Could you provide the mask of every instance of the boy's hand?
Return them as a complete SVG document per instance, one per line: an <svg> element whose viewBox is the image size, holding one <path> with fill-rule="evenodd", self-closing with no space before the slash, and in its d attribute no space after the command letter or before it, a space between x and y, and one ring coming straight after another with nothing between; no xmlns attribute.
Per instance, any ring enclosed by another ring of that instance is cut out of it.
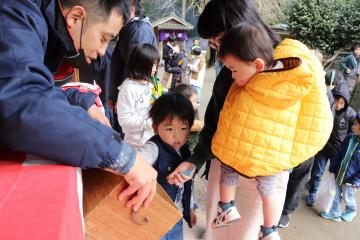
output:
<svg viewBox="0 0 360 240"><path fill-rule="evenodd" d="M91 119L98 121L106 126L111 128L111 125L108 119L107 118L99 108L94 104L87 110L87 111Z"/></svg>
<svg viewBox="0 0 360 240"><path fill-rule="evenodd" d="M143 205L146 207L149 205L155 195L156 191L156 182L157 174L156 170L149 165L141 156L142 155L138 154L137 155L136 161L134 165L126 175L124 175L125 180L127 181L129 185L126 189L121 192L119 196L119 200L122 200L135 194L132 198L128 200L126 206L136 211Z"/></svg>
<svg viewBox="0 0 360 240"><path fill-rule="evenodd" d="M174 171L167 176L167 181L168 179L169 184L174 184L177 186L181 185L182 184L187 181L192 179L195 172L195 165L191 163L187 162L182 162Z"/></svg>

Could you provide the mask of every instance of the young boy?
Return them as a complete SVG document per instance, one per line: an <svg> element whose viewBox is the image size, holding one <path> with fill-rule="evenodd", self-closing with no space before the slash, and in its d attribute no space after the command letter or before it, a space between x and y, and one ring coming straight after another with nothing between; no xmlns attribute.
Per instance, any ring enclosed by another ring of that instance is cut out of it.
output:
<svg viewBox="0 0 360 240"><path fill-rule="evenodd" d="M242 23L225 34L221 46L219 55L225 66L232 71L234 82L229 91L220 114L216 132L212 140L212 152L223 164L220 180L220 200L217 215L214 220L213 227L221 227L238 220L240 216L235 207L234 200L238 174L256 178L258 189L262 199L264 222L260 232L260 239L280 239L277 230L277 226L281 213L284 201L288 176L288 170L308 159L324 146L331 132L332 126L332 116L327 98L322 67L319 61L312 55L306 46L295 40L286 39L273 50L271 41L266 31L260 26L248 23Z"/></svg>
<svg viewBox="0 0 360 240"><path fill-rule="evenodd" d="M155 135L147 141L140 151L145 159L157 170L158 174L157 181L162 186L169 196L174 202L178 209L183 212L184 219L188 222L189 226L193 227L194 212L191 210L192 182L188 181L184 185L178 186L169 184L166 177L182 162L186 160L190 155L190 151L187 142L191 127L194 121L194 111L191 102L181 94L169 93L161 96L154 102L149 112L149 115L153 122L153 127ZM182 220L180 220L161 240L183 240L183 231ZM184 173L183 174L188 175L191 173Z"/></svg>
<svg viewBox="0 0 360 240"><path fill-rule="evenodd" d="M332 207L329 212L321 212L320 215L324 218L338 222L342 221L352 221L357 213L357 206L355 196L356 189L360 187L360 137L360 114L357 114L352 128L353 133L348 135L345 139L336 153L334 158L330 162L329 172L335 174L336 186L336 195ZM345 212L341 212L341 199L343 199L345 206Z"/></svg>
<svg viewBox="0 0 360 240"><path fill-rule="evenodd" d="M349 91L346 82L341 82L343 83L338 84L333 88L332 92L335 99L335 113L334 124L332 132L329 139L323 149L315 155L313 167L311 173L311 177L309 183L309 193L306 199L306 204L309 206L313 206L315 198L315 196L328 160L333 158L337 149L338 149L345 138L350 131L352 125L355 117L356 113L349 105Z"/></svg>

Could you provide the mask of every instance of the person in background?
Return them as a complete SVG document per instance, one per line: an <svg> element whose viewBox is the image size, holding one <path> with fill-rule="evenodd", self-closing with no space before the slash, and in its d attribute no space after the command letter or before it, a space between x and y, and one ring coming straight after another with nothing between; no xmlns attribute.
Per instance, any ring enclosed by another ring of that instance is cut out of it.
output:
<svg viewBox="0 0 360 240"><path fill-rule="evenodd" d="M119 91L117 103L117 111L118 121L125 135L124 140L136 149L140 147L150 138L154 135L152 127L152 121L148 116L148 112L150 108L153 97L153 90L155 87L152 83L152 79L156 72L159 59L159 55L156 48L149 44L140 44L132 52L129 58L127 71L129 76L119 87Z"/></svg>
<svg viewBox="0 0 360 240"><path fill-rule="evenodd" d="M179 61L177 54L178 55L180 51L180 49L177 43L177 38L175 34L172 34L168 37L166 45L163 48L163 53L162 57L164 61L164 66L165 70L162 81L162 85L166 87L167 89L171 88L172 81L174 72L176 74L180 74L181 70L178 63Z"/></svg>
<svg viewBox="0 0 360 240"><path fill-rule="evenodd" d="M64 91L54 85L53 74L64 60L79 68L86 67L95 59L105 54L109 41L115 37L128 19L130 5L128 0L112 0L96 1L74 0L14 1L1 1L0 8L1 19L0 24L0 106L0 145L10 150L23 152L40 156L62 164L85 168L98 168L105 169L124 176L129 185L120 195L120 199L132 196L126 205L136 211L143 205L147 206L155 195L156 189L156 171L129 145L123 142L117 132L105 125L103 119L107 119L94 103L97 96L91 92L83 94L76 90Z"/></svg>
<svg viewBox="0 0 360 240"><path fill-rule="evenodd" d="M350 74L348 79L347 82L350 86L349 88L353 90L350 93L351 96L350 101L350 105L356 112L360 112L360 63Z"/></svg>
<svg viewBox="0 0 360 240"><path fill-rule="evenodd" d="M128 59L132 52L138 45L147 43L157 48L157 43L155 35L152 28L151 23L147 17L142 14L141 0L131 0L130 13L130 19L128 23L123 27L119 33L118 40L115 47L114 51L112 55L111 63L110 80L109 103L110 108L114 109L114 122L113 126L115 130L122 131L117 121L116 107L116 103L118 95L118 88L122 83L128 76L126 71L128 64Z"/></svg>
<svg viewBox="0 0 360 240"><path fill-rule="evenodd" d="M155 136L149 139L143 147L139 150L147 161L158 171L158 176L157 181L167 193L176 206L182 213L189 226L192 227L195 223L195 219L192 204L192 180L178 186L169 183L167 179L168 174L176 168L179 164L187 159L190 155L190 149L186 143L190 132L190 129L194 121L194 112L191 103L187 98L180 94L172 93L168 93L162 95L155 101L150 110L149 115L152 120ZM160 240L183 240L183 223L182 219ZM196 170L194 169L192 171L180 173L186 175L190 175Z"/></svg>
<svg viewBox="0 0 360 240"><path fill-rule="evenodd" d="M344 79L347 80L349 75L353 69L357 68L358 63L359 65L360 59L360 45L358 44L356 44L351 47L351 51L352 53L346 56L340 60L339 65L343 73Z"/></svg>
<svg viewBox="0 0 360 240"><path fill-rule="evenodd" d="M288 227L290 219L291 214L295 211L299 204L300 200L303 195L306 183L308 180L313 164L314 158L312 155L309 159L292 169L289 176L289 180L287 185L286 194L285 200L282 213L277 227L284 228ZM325 74L325 83L327 87L327 95L330 105L333 116L335 116L335 103L333 95L331 91L334 83L334 78L330 82ZM319 61L322 66L323 64L323 56L321 52L316 49L309 50ZM341 72L340 74L341 78L342 76Z"/></svg>
<svg viewBox="0 0 360 240"><path fill-rule="evenodd" d="M349 98L350 98L348 89L346 81L335 86L332 91L335 101L336 110L335 115L333 129L331 133L330 137L324 148L315 155L313 167L311 171L311 177L309 183L309 193L306 198L306 204L309 206L313 206L315 199L316 193L318 188L328 160L330 159L330 163L334 156L336 151L339 147L349 132L353 123L356 113L349 105Z"/></svg>
<svg viewBox="0 0 360 240"><path fill-rule="evenodd" d="M190 134L188 140L188 144L190 148L191 152L192 152L198 140L199 136L199 132L202 130L203 126L203 121L199 119L201 118L199 116L199 112L197 108L197 96L196 92L193 87L189 84L184 83L175 87L174 91L173 92L175 93L179 93L186 97L186 98L190 100L193 106L195 115L195 119L193 125L190 130Z"/></svg>
<svg viewBox="0 0 360 240"><path fill-rule="evenodd" d="M197 98L196 100L198 105L201 101L201 89L203 85L205 76L206 65L205 58L201 53L201 49L199 48L194 48L192 51L193 59L192 57L192 62L188 65L190 73L190 80L189 82L192 86L196 92Z"/></svg>
<svg viewBox="0 0 360 240"><path fill-rule="evenodd" d="M335 175L336 194L331 208L329 212L324 211L320 213L321 217L338 222L342 220L348 222L352 221L357 214L357 205L355 195L357 190L360 186L360 139L359 141L360 133L360 114L357 114L354 121L354 125L352 127L352 133L347 136L341 144L334 157L330 162L329 172ZM342 199L345 204L345 211L341 211L341 203Z"/></svg>

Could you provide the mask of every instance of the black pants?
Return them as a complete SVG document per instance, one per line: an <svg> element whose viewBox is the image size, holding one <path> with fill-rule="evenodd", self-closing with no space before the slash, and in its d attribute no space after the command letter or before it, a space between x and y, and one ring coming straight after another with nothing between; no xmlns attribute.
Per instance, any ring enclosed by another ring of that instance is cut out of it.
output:
<svg viewBox="0 0 360 240"><path fill-rule="evenodd" d="M286 197L283 210L282 215L287 215L291 213L297 208L302 195L312 167L313 161L313 157L294 168L292 172L290 173L287 188Z"/></svg>

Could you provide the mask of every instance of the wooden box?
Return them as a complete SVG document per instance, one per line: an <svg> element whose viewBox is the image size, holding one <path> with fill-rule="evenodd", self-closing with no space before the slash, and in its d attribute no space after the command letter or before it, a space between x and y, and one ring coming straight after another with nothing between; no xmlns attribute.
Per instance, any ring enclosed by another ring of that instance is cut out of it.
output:
<svg viewBox="0 0 360 240"><path fill-rule="evenodd" d="M141 208L136 214L130 209L125 207L125 201L118 201L118 194L127 186L126 182L121 176L98 169L92 169L83 171L84 197L84 214L86 235L86 239L95 240L114 240L118 239L125 240L158 240L166 233L182 218L182 214L178 211L174 204L160 185L157 185L157 192L153 200L148 208Z"/></svg>

